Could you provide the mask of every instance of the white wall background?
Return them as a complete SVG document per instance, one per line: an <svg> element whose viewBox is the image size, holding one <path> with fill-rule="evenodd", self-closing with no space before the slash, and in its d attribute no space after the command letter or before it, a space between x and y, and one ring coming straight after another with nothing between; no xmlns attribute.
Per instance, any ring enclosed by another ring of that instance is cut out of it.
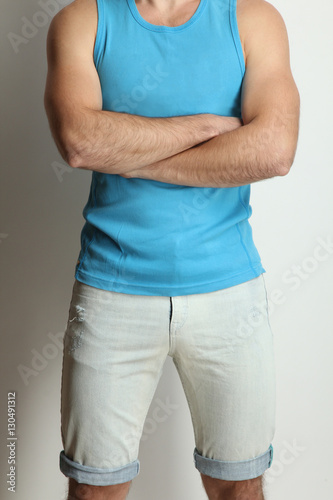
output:
<svg viewBox="0 0 333 500"><path fill-rule="evenodd" d="M88 195L91 172L68 169L60 173L59 164L65 166L51 139L43 106L43 96L46 73L45 41L52 14L51 4L57 9L70 1L49 0L49 12L36 0L1 0L1 177L0 246L1 268L1 429L0 450L1 472L1 499L8 500L14 494L7 491L7 392L15 391L17 404L17 500L64 500L67 480L58 469L58 455L62 448L60 436L60 381L62 354L59 339L63 334L68 312L75 264L79 250L79 236L84 221L81 214ZM332 26L333 10L331 0L316 2L274 0L274 4L285 18L290 38L293 72L301 94L302 104L300 141L295 162L290 175L254 184L252 190L253 215L251 219L255 241L267 272L265 276L271 307L271 323L275 336L278 389L277 431L273 443L275 449L273 466L267 474L267 499L331 500L333 487L332 462L333 299L333 247L321 249L321 261L314 249L324 241L333 241L332 87ZM185 500L202 500L206 497L192 459L194 444L190 415L178 376L169 357L149 412L146 429L140 449L141 472L134 481L129 496L129 500ZM159 401L168 399L179 407L162 423L153 422L153 412ZM33 371L25 379L18 373L20 364ZM38 26L23 29L28 19ZM8 33L22 36L15 39L9 40ZM303 275L298 280L292 279L296 272ZM279 300L274 289L280 289Z"/></svg>

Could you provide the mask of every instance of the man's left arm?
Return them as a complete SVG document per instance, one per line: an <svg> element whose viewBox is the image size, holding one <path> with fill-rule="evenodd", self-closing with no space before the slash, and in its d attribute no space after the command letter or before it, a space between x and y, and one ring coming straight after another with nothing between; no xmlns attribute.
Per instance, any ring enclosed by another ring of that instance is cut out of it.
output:
<svg viewBox="0 0 333 500"><path fill-rule="evenodd" d="M281 16L273 6L263 0L238 0L238 25L245 52L246 69L242 89L242 115L243 125L236 129L218 136L198 146L153 164L126 173L122 177L150 179L162 182L182 185L204 187L235 187L278 176L287 175L294 160L298 138L300 103L299 94L291 72L288 37L285 25Z"/></svg>

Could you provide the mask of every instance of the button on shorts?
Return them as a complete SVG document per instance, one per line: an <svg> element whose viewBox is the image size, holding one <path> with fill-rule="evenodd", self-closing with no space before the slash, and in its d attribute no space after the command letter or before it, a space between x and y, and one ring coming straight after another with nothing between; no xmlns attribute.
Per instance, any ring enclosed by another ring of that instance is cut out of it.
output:
<svg viewBox="0 0 333 500"><path fill-rule="evenodd" d="M82 483L94 485L110 485L130 481L140 472L138 454L144 423L167 357L171 356L182 383L191 414L194 434L194 465L202 473L212 477L227 480L244 480L258 477L271 465L273 454L272 441L275 429L275 389L274 340L269 321L266 289L263 274L255 278L235 286L213 292L172 297L133 295L99 289L75 280L73 288L64 342L61 394L61 428L63 449L60 453L60 469L64 475Z"/></svg>

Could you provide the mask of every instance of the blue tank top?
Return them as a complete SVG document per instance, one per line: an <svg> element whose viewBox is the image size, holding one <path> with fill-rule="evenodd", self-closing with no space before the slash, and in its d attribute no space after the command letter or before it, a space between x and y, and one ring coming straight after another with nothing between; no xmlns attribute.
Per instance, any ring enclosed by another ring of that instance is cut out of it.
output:
<svg viewBox="0 0 333 500"><path fill-rule="evenodd" d="M81 249L75 271L75 279L97 288L131 294L171 296L210 292L236 285L256 277L265 271L254 243L249 218L252 212L250 204L250 185L228 188L213 188L182 186L144 179L127 179L117 175L105 174L93 171L88 200L83 210L85 222L81 232ZM127 113L149 117L167 117L205 113L241 117L241 90L245 68L236 15L236 0L202 0L194 14L186 23L176 27L160 26L149 23L140 15L134 0L97 0L98 24L94 52L94 60L101 84L104 110Z"/></svg>

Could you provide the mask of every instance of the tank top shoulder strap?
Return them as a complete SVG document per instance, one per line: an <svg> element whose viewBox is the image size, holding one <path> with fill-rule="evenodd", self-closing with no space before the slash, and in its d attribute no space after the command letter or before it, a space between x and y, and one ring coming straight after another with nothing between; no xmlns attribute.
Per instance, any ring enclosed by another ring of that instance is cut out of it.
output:
<svg viewBox="0 0 333 500"><path fill-rule="evenodd" d="M96 0L96 3L98 15L98 21L96 37L94 49L94 61L97 68L108 46L108 35L113 31L115 26L119 25L119 20L123 21L128 9L126 0Z"/></svg>

